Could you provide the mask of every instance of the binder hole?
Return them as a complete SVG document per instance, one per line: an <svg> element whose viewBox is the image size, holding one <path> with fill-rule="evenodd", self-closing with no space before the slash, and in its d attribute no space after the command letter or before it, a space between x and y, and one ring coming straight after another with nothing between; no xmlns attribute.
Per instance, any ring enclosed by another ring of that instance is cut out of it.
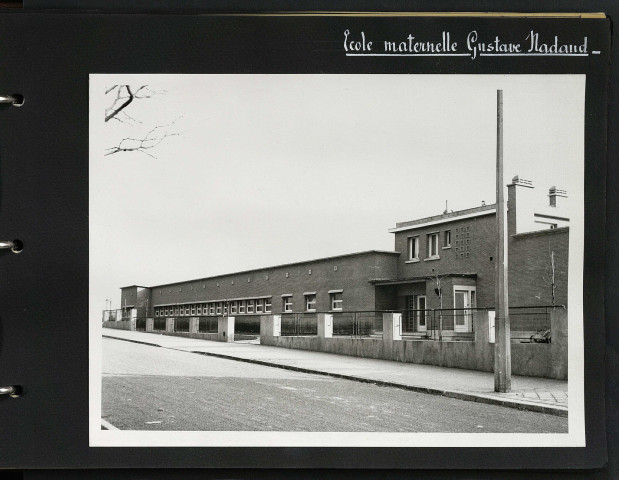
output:
<svg viewBox="0 0 619 480"><path fill-rule="evenodd" d="M19 385L13 385L13 389L14 389L13 393L10 394L10 397L15 398L22 396L24 392L23 387Z"/></svg>
<svg viewBox="0 0 619 480"><path fill-rule="evenodd" d="M12 105L16 107L20 107L24 105L25 101L25 99L23 95L19 94L13 94L12 96L14 99Z"/></svg>
<svg viewBox="0 0 619 480"><path fill-rule="evenodd" d="M20 253L23 249L23 243L22 241L18 239L14 239L13 242L14 246L10 249L15 253Z"/></svg>

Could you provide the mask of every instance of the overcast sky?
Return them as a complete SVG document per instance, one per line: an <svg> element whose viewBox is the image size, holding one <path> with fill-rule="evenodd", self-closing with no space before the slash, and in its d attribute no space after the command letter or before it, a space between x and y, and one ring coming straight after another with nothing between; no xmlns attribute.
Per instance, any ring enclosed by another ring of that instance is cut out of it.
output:
<svg viewBox="0 0 619 480"><path fill-rule="evenodd" d="M571 205L581 205L584 146L584 76L326 75L92 75L90 95L90 286L91 314L99 318L107 297L119 308L121 286L136 284L147 286L372 249L393 250L393 235L387 232L399 222L442 213L447 200L452 211L495 202L496 122L496 89L504 89L504 135L505 184L516 174L533 181L542 203L550 186L567 189ZM126 110L137 122L104 121L104 112L110 101L105 95L106 88L116 84L145 85L161 93L152 98L134 101ZM105 151L125 137L138 138L154 126L172 124L167 130L174 134L146 153L126 152L105 156Z"/></svg>

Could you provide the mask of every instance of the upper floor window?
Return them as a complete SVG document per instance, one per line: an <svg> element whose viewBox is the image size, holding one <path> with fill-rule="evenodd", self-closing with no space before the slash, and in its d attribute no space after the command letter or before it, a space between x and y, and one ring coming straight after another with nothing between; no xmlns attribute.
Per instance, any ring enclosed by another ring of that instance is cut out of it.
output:
<svg viewBox="0 0 619 480"><path fill-rule="evenodd" d="M240 314L244 314L245 312L245 307L246 303L244 300L240 300L239 303L238 309Z"/></svg>
<svg viewBox="0 0 619 480"><path fill-rule="evenodd" d="M255 303L256 303L256 313L263 313L263 300L261 299L257 299Z"/></svg>
<svg viewBox="0 0 619 480"><path fill-rule="evenodd" d="M427 258L434 258L438 257L438 246L439 234L437 233L427 234Z"/></svg>
<svg viewBox="0 0 619 480"><path fill-rule="evenodd" d="M451 230L446 230L444 233L444 243L443 248L447 248L451 247Z"/></svg>
<svg viewBox="0 0 619 480"><path fill-rule="evenodd" d="M271 299L269 298L268 298L264 300L264 312L267 313L271 313L272 307Z"/></svg>
<svg viewBox="0 0 619 480"><path fill-rule="evenodd" d="M232 301L230 305L230 308L231 314L236 314L237 312L237 303L236 301Z"/></svg>
<svg viewBox="0 0 619 480"><path fill-rule="evenodd" d="M254 300L248 300L247 303L247 314L254 313Z"/></svg>
<svg viewBox="0 0 619 480"><path fill-rule="evenodd" d="M419 258L419 237L415 236L416 237L409 237L408 240L408 259L411 260L418 260Z"/></svg>

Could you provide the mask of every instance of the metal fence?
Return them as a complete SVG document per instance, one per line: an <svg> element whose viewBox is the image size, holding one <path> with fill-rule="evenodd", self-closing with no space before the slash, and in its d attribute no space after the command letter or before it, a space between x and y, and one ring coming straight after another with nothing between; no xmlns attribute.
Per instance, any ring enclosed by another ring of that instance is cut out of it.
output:
<svg viewBox="0 0 619 480"><path fill-rule="evenodd" d="M281 336L315 336L318 334L317 319L317 313L286 313L281 315Z"/></svg>
<svg viewBox="0 0 619 480"><path fill-rule="evenodd" d="M383 328L382 316L384 312L374 311L360 311L356 312L341 312L333 313L333 336L382 336Z"/></svg>
<svg viewBox="0 0 619 480"><path fill-rule="evenodd" d="M549 343L551 326L550 314L555 308L564 309L564 306L534 306L530 307L509 307L510 331L512 339L525 339L537 343Z"/></svg>
<svg viewBox="0 0 619 480"><path fill-rule="evenodd" d="M483 312L488 312L487 308L462 308L460 309L436 309L416 310L410 309L403 312L402 327L402 335L420 338L433 339L439 340L446 339L474 341L474 327L477 315Z"/></svg>
<svg viewBox="0 0 619 480"><path fill-rule="evenodd" d="M201 333L218 333L218 317L206 317L199 317L198 330Z"/></svg>
<svg viewBox="0 0 619 480"><path fill-rule="evenodd" d="M166 327L166 318L154 318L153 326L153 330L156 331L165 331Z"/></svg>
<svg viewBox="0 0 619 480"><path fill-rule="evenodd" d="M189 317L177 317L174 321L174 331L177 332L189 332Z"/></svg>
<svg viewBox="0 0 619 480"><path fill-rule="evenodd" d="M135 327L137 331L145 331L146 329L146 317L140 317L136 318L136 323Z"/></svg>

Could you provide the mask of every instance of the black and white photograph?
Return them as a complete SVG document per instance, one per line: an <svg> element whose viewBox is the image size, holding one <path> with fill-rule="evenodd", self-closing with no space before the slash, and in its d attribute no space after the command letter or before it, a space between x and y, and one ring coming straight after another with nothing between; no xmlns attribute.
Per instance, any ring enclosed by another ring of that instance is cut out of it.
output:
<svg viewBox="0 0 619 480"><path fill-rule="evenodd" d="M91 74L89 89L89 260L90 446L211 446L576 447L585 445L583 308L585 75L245 74Z"/></svg>

